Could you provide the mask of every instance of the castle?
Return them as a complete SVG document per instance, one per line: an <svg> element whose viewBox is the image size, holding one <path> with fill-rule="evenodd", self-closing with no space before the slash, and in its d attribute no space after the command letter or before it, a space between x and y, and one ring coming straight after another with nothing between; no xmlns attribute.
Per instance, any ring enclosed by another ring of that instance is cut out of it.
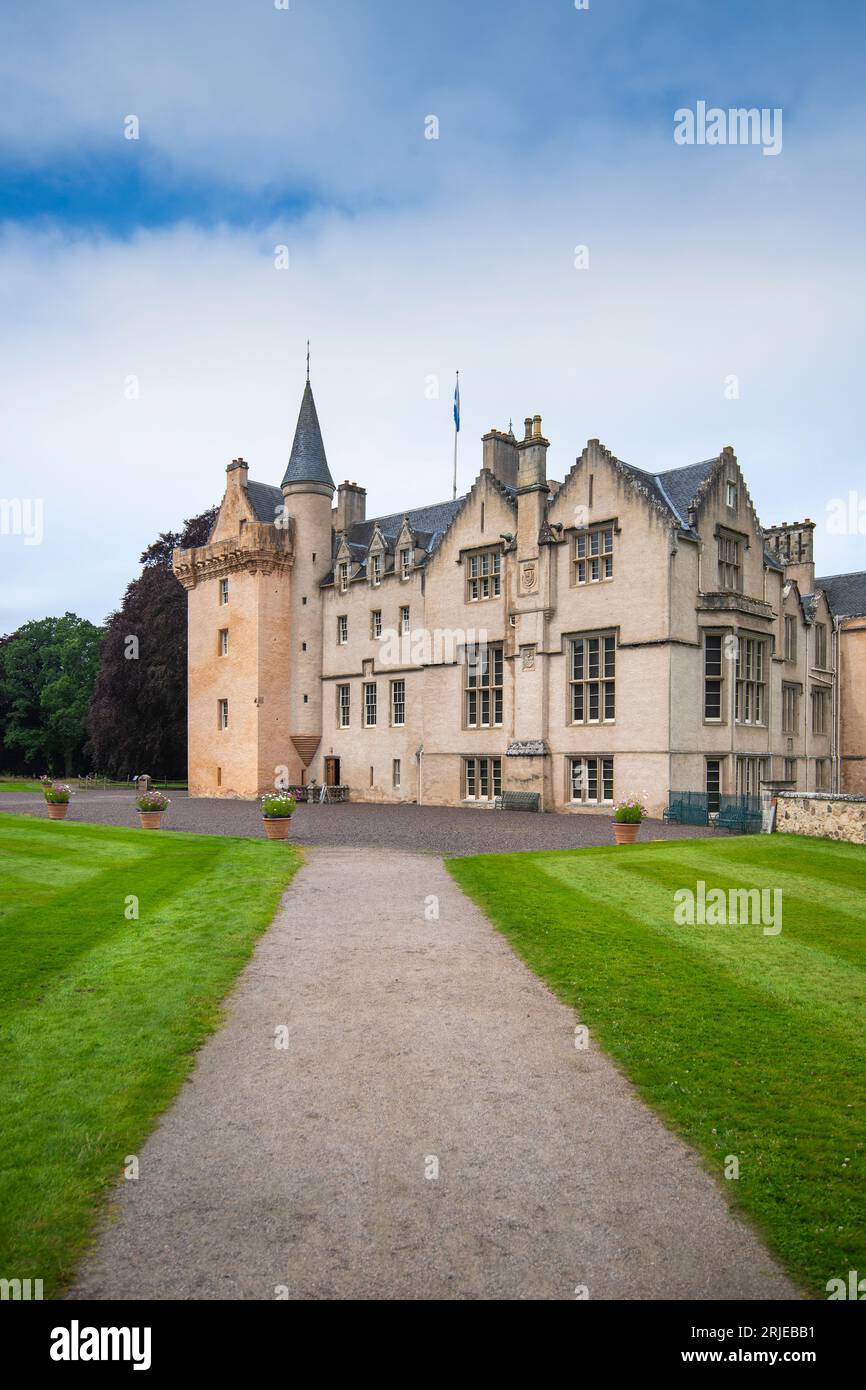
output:
<svg viewBox="0 0 866 1390"><path fill-rule="evenodd" d="M454 500L367 519L365 489L354 482L332 482L309 378L281 487L253 481L243 458L228 464L226 492L207 545L174 554L174 572L188 592L190 795L256 797L281 784L327 783L347 786L352 800L491 806L502 791L534 791L544 811L600 810L634 794L659 815L673 789L757 794L763 781L782 782L795 789L866 791L866 715L861 694L866 666L866 573L815 580L811 521L762 530L733 450L656 475L624 463L593 438L560 483L547 479L547 444L538 415L526 419L523 439L495 428L483 437L482 467L468 493Z"/></svg>

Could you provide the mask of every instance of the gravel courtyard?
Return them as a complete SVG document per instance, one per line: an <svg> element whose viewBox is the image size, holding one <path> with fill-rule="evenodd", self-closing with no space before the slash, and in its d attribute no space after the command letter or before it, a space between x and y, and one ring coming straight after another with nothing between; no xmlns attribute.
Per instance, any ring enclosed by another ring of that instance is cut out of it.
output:
<svg viewBox="0 0 866 1390"><path fill-rule="evenodd" d="M573 848L613 843L611 819L609 815L500 812L485 809L406 805L401 806L344 803L332 805L299 805L291 823L290 839L301 845L386 848L451 855ZM185 792L171 791L171 804L163 820L164 830L261 838L263 832L259 806L255 801L191 798ZM105 825L135 826L138 822L132 791L119 790L76 792L70 806L69 819ZM706 828L670 825L651 819L642 826L641 840L703 837L716 833ZM42 793L0 793L0 812L46 816Z"/></svg>

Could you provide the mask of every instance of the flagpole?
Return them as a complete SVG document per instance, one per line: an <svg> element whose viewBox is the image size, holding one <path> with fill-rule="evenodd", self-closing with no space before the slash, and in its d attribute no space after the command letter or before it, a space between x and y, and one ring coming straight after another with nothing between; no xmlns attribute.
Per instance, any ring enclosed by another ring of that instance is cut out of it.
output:
<svg viewBox="0 0 866 1390"><path fill-rule="evenodd" d="M453 488L452 495L454 500L456 500L457 494L457 444L458 432L455 427L454 438L453 476Z"/></svg>
<svg viewBox="0 0 866 1390"><path fill-rule="evenodd" d="M457 494L457 449L459 429L459 370L456 374L456 379L454 403L454 421L455 425L454 436L453 467L453 500L456 500Z"/></svg>

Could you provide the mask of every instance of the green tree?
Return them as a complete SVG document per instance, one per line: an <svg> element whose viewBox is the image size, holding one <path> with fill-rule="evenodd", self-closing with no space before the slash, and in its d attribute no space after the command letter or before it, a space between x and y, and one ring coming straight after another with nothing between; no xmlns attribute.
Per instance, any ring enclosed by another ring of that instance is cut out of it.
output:
<svg viewBox="0 0 866 1390"><path fill-rule="evenodd" d="M119 610L108 617L100 657L100 667L87 720L89 739L86 750L97 770L121 778L146 771L158 777L185 777L187 754L187 595L172 572L173 548L190 548L206 544L218 510L213 508L185 522L181 531L163 533L141 554L142 573L128 585Z"/></svg>
<svg viewBox="0 0 866 1390"><path fill-rule="evenodd" d="M68 611L63 617L49 617L26 623L0 644L0 706L4 713L3 743L6 749L18 752L27 767L71 775L77 758L81 757L86 736L86 718L94 688L99 662L99 647L104 630Z"/></svg>

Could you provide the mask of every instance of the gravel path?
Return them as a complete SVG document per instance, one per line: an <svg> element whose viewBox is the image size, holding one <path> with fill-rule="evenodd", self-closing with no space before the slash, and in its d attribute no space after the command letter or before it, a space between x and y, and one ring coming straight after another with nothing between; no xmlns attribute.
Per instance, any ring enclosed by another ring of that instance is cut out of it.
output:
<svg viewBox="0 0 866 1390"><path fill-rule="evenodd" d="M98 1246L83 1267L72 1298L275 1299L341 1298L378 1299L571 1299L582 1285L592 1299L797 1298L752 1231L732 1216L720 1191L687 1147L669 1133L602 1053L574 1049L574 1016L527 970L434 858L382 850L322 849L312 851L229 1001L227 1023L204 1047L189 1081L140 1153L140 1180L121 1183ZM288 1048L275 1047L275 1029L287 1025ZM439 920L425 917L437 900Z"/></svg>
<svg viewBox="0 0 866 1390"><path fill-rule="evenodd" d="M291 838L301 845L369 846L454 855L541 849L560 849L613 843L610 815L497 812L484 809L344 803L332 805L299 805L292 821ZM189 798L185 792L174 791L163 823L166 830L262 838L261 816L257 802L221 799ZM74 794L68 819L109 825L132 826L139 824L132 791L89 791ZM641 829L641 840L697 837L719 833L705 828L670 825L650 820ZM0 810L46 816L41 793L0 793Z"/></svg>

